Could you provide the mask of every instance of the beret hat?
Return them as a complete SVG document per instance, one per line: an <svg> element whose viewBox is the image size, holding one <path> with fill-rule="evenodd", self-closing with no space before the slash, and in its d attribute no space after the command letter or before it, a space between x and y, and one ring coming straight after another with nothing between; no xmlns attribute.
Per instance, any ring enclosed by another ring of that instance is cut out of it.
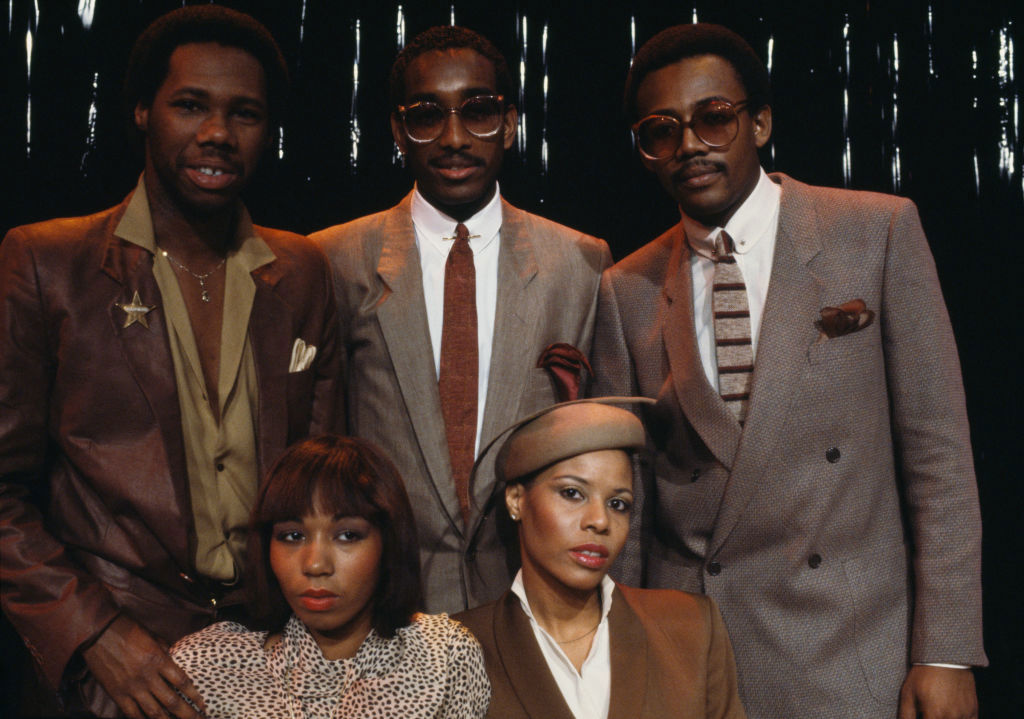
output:
<svg viewBox="0 0 1024 719"><path fill-rule="evenodd" d="M645 445L645 434L641 421L630 411L612 404L637 402L639 398L606 398L561 403L529 416L507 430L512 432L499 451L496 461L496 469L498 480L506 484L558 462L584 453L608 449L642 449Z"/></svg>

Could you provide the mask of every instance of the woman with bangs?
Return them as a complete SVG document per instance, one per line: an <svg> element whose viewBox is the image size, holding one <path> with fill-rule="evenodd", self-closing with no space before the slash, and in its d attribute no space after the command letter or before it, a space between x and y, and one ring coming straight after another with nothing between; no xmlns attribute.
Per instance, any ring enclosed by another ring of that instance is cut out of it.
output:
<svg viewBox="0 0 1024 719"><path fill-rule="evenodd" d="M377 449L364 440L326 435L297 442L279 459L260 488L251 523L247 561L252 627L224 621L180 640L171 650L172 657L190 676L205 703L205 714L209 719L251 717L324 717L470 719L485 715L490 692L479 645L466 629L446 616L416 613L421 601L419 551L410 504L396 469Z"/></svg>

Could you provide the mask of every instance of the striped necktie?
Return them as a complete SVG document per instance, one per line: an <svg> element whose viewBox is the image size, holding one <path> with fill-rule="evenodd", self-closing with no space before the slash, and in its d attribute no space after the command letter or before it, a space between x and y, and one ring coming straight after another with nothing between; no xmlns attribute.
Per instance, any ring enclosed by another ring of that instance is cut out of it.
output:
<svg viewBox="0 0 1024 719"><path fill-rule="evenodd" d="M748 409L754 359L752 350L750 317L746 286L733 254L734 245L731 237L723 230L716 239L714 256L715 264L712 297L717 364L720 393L727 406L740 423L744 422Z"/></svg>

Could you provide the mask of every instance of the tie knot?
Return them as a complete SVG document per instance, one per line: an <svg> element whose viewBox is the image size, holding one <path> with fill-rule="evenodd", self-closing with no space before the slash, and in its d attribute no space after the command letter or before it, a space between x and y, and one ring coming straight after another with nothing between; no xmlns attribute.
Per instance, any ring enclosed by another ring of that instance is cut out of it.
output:
<svg viewBox="0 0 1024 719"><path fill-rule="evenodd" d="M457 241L461 241L468 240L469 236L469 232L467 227L462 223L458 223L455 230L455 237Z"/></svg>
<svg viewBox="0 0 1024 719"><path fill-rule="evenodd" d="M715 240L715 246L714 251L716 260L720 260L732 255L734 251L734 244L732 238L723 230L718 235Z"/></svg>

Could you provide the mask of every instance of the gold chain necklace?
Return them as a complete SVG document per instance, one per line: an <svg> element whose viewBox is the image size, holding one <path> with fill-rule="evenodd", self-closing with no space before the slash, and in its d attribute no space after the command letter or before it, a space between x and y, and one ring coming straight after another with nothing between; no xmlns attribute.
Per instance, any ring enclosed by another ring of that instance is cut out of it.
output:
<svg viewBox="0 0 1024 719"><path fill-rule="evenodd" d="M576 642L583 639L596 631L600 625L600 622L585 633L573 639L561 641L556 639L556 642L560 645L567 644Z"/></svg>
<svg viewBox="0 0 1024 719"><path fill-rule="evenodd" d="M220 269L226 263L226 258L223 258L216 266L206 273L202 274L197 274L180 262L174 258L165 250L161 249L161 254L173 264L199 281L201 292L201 300L205 303L209 303L211 300L209 292L206 286L206 281L209 277Z"/></svg>

